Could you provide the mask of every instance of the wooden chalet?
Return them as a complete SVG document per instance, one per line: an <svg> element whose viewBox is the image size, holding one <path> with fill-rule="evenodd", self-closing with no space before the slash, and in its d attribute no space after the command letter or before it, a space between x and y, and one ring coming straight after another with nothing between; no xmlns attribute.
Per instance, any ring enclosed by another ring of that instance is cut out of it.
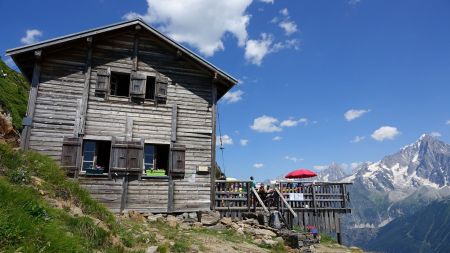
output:
<svg viewBox="0 0 450 253"><path fill-rule="evenodd" d="M237 80L142 21L137 19L81 32L13 49L7 51L21 71L31 84L27 113L23 121L21 148L34 150L52 157L98 199L116 212L131 209L143 212L180 212L210 210L213 206L214 177L216 132L216 102L236 84Z"/></svg>
<svg viewBox="0 0 450 253"><path fill-rule="evenodd" d="M340 241L340 216L351 211L348 206L349 198L345 183L319 183L297 188L289 187L290 182L280 183L275 189L276 201L268 207L248 181L215 181L216 113L216 102L236 84L237 80L140 20L137 19L73 34L7 51L21 71L31 84L27 113L23 121L21 148L34 150L47 155L59 162L62 167L98 200L117 213L129 210L136 210L143 213L199 212L215 209L223 216L240 218L246 212L260 212L267 213L275 209L282 214L288 227L315 225L322 231L336 232ZM303 199L292 199L289 194L298 194Z"/></svg>

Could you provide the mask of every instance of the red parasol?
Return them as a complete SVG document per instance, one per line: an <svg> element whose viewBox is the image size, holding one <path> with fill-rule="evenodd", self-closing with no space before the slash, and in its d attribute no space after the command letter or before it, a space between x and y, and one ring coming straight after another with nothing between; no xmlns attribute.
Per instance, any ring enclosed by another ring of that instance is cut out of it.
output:
<svg viewBox="0 0 450 253"><path fill-rule="evenodd" d="M299 170L295 170L286 175L285 178L308 178L317 176L317 174L312 171L305 169L297 169Z"/></svg>

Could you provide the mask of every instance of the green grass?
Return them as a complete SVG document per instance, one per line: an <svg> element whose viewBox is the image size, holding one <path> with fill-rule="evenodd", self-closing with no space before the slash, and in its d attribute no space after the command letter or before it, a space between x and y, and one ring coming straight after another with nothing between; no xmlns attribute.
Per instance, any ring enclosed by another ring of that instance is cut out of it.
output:
<svg viewBox="0 0 450 253"><path fill-rule="evenodd" d="M332 244L337 243L337 240L333 237L329 235L324 233L320 233L320 243L327 244Z"/></svg>
<svg viewBox="0 0 450 253"><path fill-rule="evenodd" d="M112 235L120 233L123 229L116 223L114 215L102 205L92 199L87 191L83 189L75 182L67 180L61 169L48 157L32 152L13 151L10 147L0 143L0 252L92 252L100 248L103 252L125 252L120 246L112 246L110 239ZM91 218L84 216L72 216L67 209L58 209L50 206L39 191L44 191L48 197L61 200L66 200L77 205L82 209L84 214L98 218L107 226L106 230L96 225ZM38 177L43 180L39 186L39 190L32 186L33 177Z"/></svg>
<svg viewBox="0 0 450 253"><path fill-rule="evenodd" d="M0 68L3 72L7 74L6 78L0 76L0 102L11 114L13 120L13 124L16 129L19 130L22 128L22 119L26 112L27 108L27 103L29 87L29 84L23 76L15 71L11 69L0 59Z"/></svg>

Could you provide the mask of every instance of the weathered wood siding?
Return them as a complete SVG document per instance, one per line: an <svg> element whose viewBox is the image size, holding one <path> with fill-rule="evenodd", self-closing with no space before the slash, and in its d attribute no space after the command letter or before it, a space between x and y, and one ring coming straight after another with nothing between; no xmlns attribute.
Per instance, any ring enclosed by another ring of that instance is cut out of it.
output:
<svg viewBox="0 0 450 253"><path fill-rule="evenodd" d="M184 178L174 180L174 212L206 210L210 208L210 175L196 174L197 166L211 166L212 118L212 76L182 57L177 57L177 51L164 44L152 34L142 31L139 38L138 63L138 70L148 75L162 74L169 79L166 104L157 104L147 101L142 104L131 103L129 99L111 96L107 99L95 97L95 92L98 71L109 67L113 71L130 73L133 67L133 29L108 34L108 38L94 37L92 47L92 68L84 132L85 138L109 140L113 137L126 137L127 117L133 119L132 132L133 140L144 139L145 143L162 144L170 144L171 134L172 105L176 103L178 108L176 134L176 143L186 147L186 168ZM56 160L60 160L63 137L73 135L77 108L77 99L82 99L85 78L84 71L86 63L87 45L79 45L54 54L44 55L33 127L31 133L30 148L51 156ZM134 207L139 210L150 210L154 204L161 211L167 210L167 198L158 198L167 187L158 182L154 185L149 181L130 182L129 208ZM87 186L89 190L98 188ZM143 190L147 187L154 190Z"/></svg>
<svg viewBox="0 0 450 253"><path fill-rule="evenodd" d="M83 72L85 67L86 50L84 46L75 46L69 50L62 52L43 54L41 68L40 82L38 86L38 92L30 139L30 148L47 155L58 161L60 160L61 154L63 137L73 135L77 105L77 100L81 99L85 77Z"/></svg>

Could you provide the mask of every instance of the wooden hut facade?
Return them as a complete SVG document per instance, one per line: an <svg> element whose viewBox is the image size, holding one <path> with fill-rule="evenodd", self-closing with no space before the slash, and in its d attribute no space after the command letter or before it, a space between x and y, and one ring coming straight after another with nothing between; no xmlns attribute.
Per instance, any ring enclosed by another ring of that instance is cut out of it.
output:
<svg viewBox="0 0 450 253"><path fill-rule="evenodd" d="M31 82L27 114L23 121L22 148L34 150L47 155L59 162L69 175L77 179L95 197L116 212L131 209L143 212L184 212L209 210L213 208L214 178L216 132L215 121L217 100L236 84L237 80L138 19L115 24L13 49L7 51L21 71Z"/></svg>

